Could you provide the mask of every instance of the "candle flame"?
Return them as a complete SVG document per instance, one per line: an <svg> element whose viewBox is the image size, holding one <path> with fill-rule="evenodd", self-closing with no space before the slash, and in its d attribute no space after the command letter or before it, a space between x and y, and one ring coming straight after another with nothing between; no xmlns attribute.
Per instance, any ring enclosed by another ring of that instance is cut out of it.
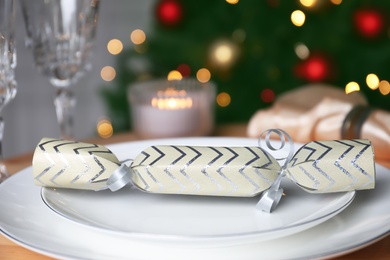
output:
<svg viewBox="0 0 390 260"><path fill-rule="evenodd" d="M153 98L151 102L152 107L156 107L159 109L173 110L180 109L187 109L192 107L193 103L191 98L190 97L182 98L177 98L172 97L168 98Z"/></svg>
<svg viewBox="0 0 390 260"><path fill-rule="evenodd" d="M185 109L190 108L194 105L193 104L192 98L188 97L186 97L187 93L185 90L178 90L171 88L169 88L165 90L161 90L157 92L157 97L156 97L151 100L151 104L153 107L157 107L159 109L167 109L171 110L178 109Z"/></svg>

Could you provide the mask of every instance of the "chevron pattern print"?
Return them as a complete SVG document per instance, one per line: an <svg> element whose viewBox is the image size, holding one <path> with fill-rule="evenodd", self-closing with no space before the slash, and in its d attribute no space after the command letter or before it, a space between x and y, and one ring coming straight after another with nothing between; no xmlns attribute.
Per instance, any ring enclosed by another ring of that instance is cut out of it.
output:
<svg viewBox="0 0 390 260"><path fill-rule="evenodd" d="M99 190L106 187L106 181L114 171L120 164L116 156L110 150L103 146L78 142L53 139L47 138L43 138L37 146L34 153L33 162L33 174L35 184L42 186L81 189Z"/></svg>
<svg viewBox="0 0 390 260"><path fill-rule="evenodd" d="M302 146L286 165L280 166L276 159L259 147L227 147L185 146L162 145L148 147L136 156L130 168L122 167L116 156L107 148L103 146L78 142L44 138L36 147L33 159L34 183L41 186L80 189L99 190L108 188L107 180L117 177L118 169L125 169L124 175L134 186L143 191L154 193L185 194L202 195L247 197L254 196L269 188L275 181L282 170L289 178L306 191L316 193L338 192L374 188L375 184L375 167L373 149L369 140L351 140L315 141Z"/></svg>
<svg viewBox="0 0 390 260"><path fill-rule="evenodd" d="M148 192L159 193L184 194L224 196L255 196L264 190L269 188L278 174L279 166L275 159L267 154L261 149L257 147L204 147L182 146L151 146L136 157L131 167L134 173L132 180L134 184L140 189Z"/></svg>
<svg viewBox="0 0 390 260"><path fill-rule="evenodd" d="M372 189L375 185L375 166L373 149L369 140L337 140L335 141L320 141L311 142L305 145L294 155L287 168L289 177L301 187L310 192L321 193L346 191L362 189Z"/></svg>

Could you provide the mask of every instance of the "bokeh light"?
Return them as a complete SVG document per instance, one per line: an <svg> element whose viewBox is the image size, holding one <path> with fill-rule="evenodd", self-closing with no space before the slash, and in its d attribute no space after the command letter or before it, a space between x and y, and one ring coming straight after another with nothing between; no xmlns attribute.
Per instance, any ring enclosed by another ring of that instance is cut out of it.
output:
<svg viewBox="0 0 390 260"><path fill-rule="evenodd" d="M233 51L230 45L222 44L218 46L217 46L214 52L214 56L215 60L219 63L229 63L231 60L233 56Z"/></svg>
<svg viewBox="0 0 390 260"><path fill-rule="evenodd" d="M332 3L336 5L340 5L342 2L342 0L330 0L331 2Z"/></svg>
<svg viewBox="0 0 390 260"><path fill-rule="evenodd" d="M211 74L209 70L205 68L202 68L197 71L196 77L199 82L205 83L209 81L211 77Z"/></svg>
<svg viewBox="0 0 390 260"><path fill-rule="evenodd" d="M303 6L307 7L311 7L315 5L317 1L318 0L300 0L300 2Z"/></svg>
<svg viewBox="0 0 390 260"><path fill-rule="evenodd" d="M169 72L167 78L169 81L174 80L181 80L183 78L180 72L176 70L173 70Z"/></svg>
<svg viewBox="0 0 390 260"><path fill-rule="evenodd" d="M300 43L296 44L295 48L295 52L298 57L303 60L307 59L310 55L310 51L308 47L304 44L303 43Z"/></svg>
<svg viewBox="0 0 390 260"><path fill-rule="evenodd" d="M236 43L230 40L218 40L218 41L211 45L209 54L211 64L216 67L219 68L227 68L231 66L232 66L239 56L240 49Z"/></svg>
<svg viewBox="0 0 390 260"><path fill-rule="evenodd" d="M224 92L222 92L217 95L216 100L217 104L221 107L226 107L230 105L231 101L231 97L228 93Z"/></svg>
<svg viewBox="0 0 390 260"><path fill-rule="evenodd" d="M115 55L119 54L123 49L123 45L121 41L117 39L112 39L108 42L107 47L107 49L110 54Z"/></svg>
<svg viewBox="0 0 390 260"><path fill-rule="evenodd" d="M275 94L273 90L268 88L263 90L262 91L260 95L263 102L267 103L271 103L275 98Z"/></svg>
<svg viewBox="0 0 390 260"><path fill-rule="evenodd" d="M351 82L350 82L346 85L345 89L345 93L348 94L349 94L356 91L360 91L360 87L358 83L353 81Z"/></svg>
<svg viewBox="0 0 390 260"><path fill-rule="evenodd" d="M379 79L377 75L372 73L366 76L366 83L369 88L373 90L377 89L379 86Z"/></svg>
<svg viewBox="0 0 390 260"><path fill-rule="evenodd" d="M226 0L227 3L232 4L236 4L240 1L238 0Z"/></svg>
<svg viewBox="0 0 390 260"><path fill-rule="evenodd" d="M379 86L379 90L382 95L388 95L390 92L390 83L386 80L382 80L381 82L380 80Z"/></svg>
<svg viewBox="0 0 390 260"><path fill-rule="evenodd" d="M181 64L177 67L177 71L179 71L183 77L189 77L191 73L191 69L189 65L185 64Z"/></svg>
<svg viewBox="0 0 390 260"><path fill-rule="evenodd" d="M232 38L235 42L239 43L243 43L245 41L246 37L246 32L242 29L236 29L232 34Z"/></svg>
<svg viewBox="0 0 390 260"><path fill-rule="evenodd" d="M140 29L136 29L131 32L130 37L131 42L137 45L143 44L144 43L146 39L146 35L144 31Z"/></svg>
<svg viewBox="0 0 390 260"><path fill-rule="evenodd" d="M112 136L113 134L113 128L112 124L109 120L105 119L101 119L97 124L97 129L98 135L102 138L108 138Z"/></svg>
<svg viewBox="0 0 390 260"><path fill-rule="evenodd" d="M106 66L102 68L100 73L101 77L104 81L111 81L116 77L116 73L115 69L111 66Z"/></svg>
<svg viewBox="0 0 390 260"><path fill-rule="evenodd" d="M302 26L305 22L305 20L306 18L304 13L300 10L294 10L296 11L292 12L291 16L291 20L294 25L298 27Z"/></svg>

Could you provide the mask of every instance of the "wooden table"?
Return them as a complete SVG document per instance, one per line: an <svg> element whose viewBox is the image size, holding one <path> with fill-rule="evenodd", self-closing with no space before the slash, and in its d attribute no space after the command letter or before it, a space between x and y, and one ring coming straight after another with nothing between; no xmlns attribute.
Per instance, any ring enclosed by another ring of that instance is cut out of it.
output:
<svg viewBox="0 0 390 260"><path fill-rule="evenodd" d="M390 235L364 248L349 254L334 259L375 259L386 260L390 259ZM0 259L19 260L19 259L40 260L52 259L24 248L12 242L0 234ZM30 153L6 160L6 164L10 173L14 174L22 169L31 165L32 154ZM217 127L215 134L217 136L225 136L246 137L246 124L237 124L235 125L228 125ZM130 141L139 139L132 133L124 133L122 134L118 134L109 139L99 139L97 138L86 140L87 142L103 144L116 143L126 141ZM390 168L390 162L379 162L383 165L385 165ZM389 202L390 204L390 197Z"/></svg>

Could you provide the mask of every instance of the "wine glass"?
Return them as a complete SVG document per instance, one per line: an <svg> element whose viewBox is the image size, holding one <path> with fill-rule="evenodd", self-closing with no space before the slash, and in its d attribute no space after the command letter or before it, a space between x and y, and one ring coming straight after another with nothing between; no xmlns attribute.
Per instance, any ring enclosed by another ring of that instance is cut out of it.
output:
<svg viewBox="0 0 390 260"><path fill-rule="evenodd" d="M14 98L16 94L16 82L14 78L14 72L16 65L16 53L14 39L14 0L0 0L0 113L8 102ZM1 182L8 177L7 169L3 163L2 144L4 128L4 121L2 117L0 117L0 182Z"/></svg>
<svg viewBox="0 0 390 260"><path fill-rule="evenodd" d="M84 72L90 68L91 50L94 44L99 2L99 0L20 0L27 34L26 46L32 49L35 66L43 75L49 78L50 82L56 89L56 94L54 101L58 123L59 123L62 139L73 139L73 112L76 104L76 100L70 88Z"/></svg>

